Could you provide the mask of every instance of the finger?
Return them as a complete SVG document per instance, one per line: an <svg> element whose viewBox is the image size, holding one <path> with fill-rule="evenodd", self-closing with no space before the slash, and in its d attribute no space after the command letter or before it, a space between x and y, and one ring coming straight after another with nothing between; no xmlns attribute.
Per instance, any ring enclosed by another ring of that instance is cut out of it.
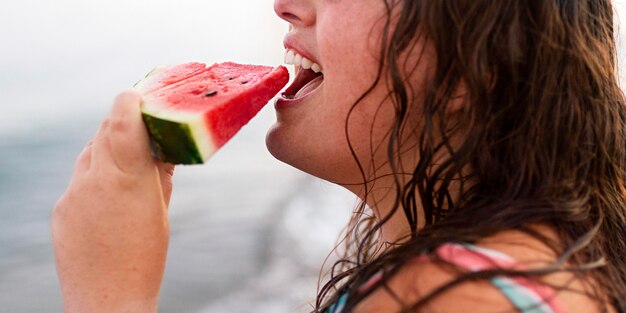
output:
<svg viewBox="0 0 626 313"><path fill-rule="evenodd" d="M89 170L91 164L92 150L92 146L93 142L94 141L90 140L78 156L75 163L74 173L75 175L79 175Z"/></svg>
<svg viewBox="0 0 626 313"><path fill-rule="evenodd" d="M159 171L161 184L164 198L166 206L170 207L169 206L172 191L173 187L173 176L175 168L174 164L166 163L157 160L155 161Z"/></svg>
<svg viewBox="0 0 626 313"><path fill-rule="evenodd" d="M113 160L112 159L108 139L108 130L110 126L110 119L106 118L101 124L92 141L91 149L91 153L90 168L106 168L110 166Z"/></svg>
<svg viewBox="0 0 626 313"><path fill-rule="evenodd" d="M127 172L150 168L154 163L150 153L149 138L146 128L143 121L140 109L141 99L141 95L137 92L133 90L122 92L115 100L110 116L109 141L112 155L121 170Z"/></svg>

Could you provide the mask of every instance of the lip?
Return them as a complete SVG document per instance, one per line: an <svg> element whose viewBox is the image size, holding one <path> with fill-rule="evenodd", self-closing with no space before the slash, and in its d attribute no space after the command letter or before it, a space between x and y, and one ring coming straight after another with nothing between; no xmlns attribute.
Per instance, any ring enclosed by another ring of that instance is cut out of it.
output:
<svg viewBox="0 0 626 313"><path fill-rule="evenodd" d="M319 91L323 84L323 78L320 76L311 81L312 82L315 80L320 79L322 80L315 88L307 92L307 93L296 98L286 98L281 94L275 103L275 109L278 110L284 109L290 107L296 106L311 97Z"/></svg>
<svg viewBox="0 0 626 313"><path fill-rule="evenodd" d="M288 34L284 36L284 39L283 44L285 49L288 50L288 49L293 50L302 56L310 60L315 63L320 64L323 68L323 64L320 63L318 59L313 56L309 53L307 49L305 49L303 45L298 41L294 35Z"/></svg>
<svg viewBox="0 0 626 313"><path fill-rule="evenodd" d="M283 110L291 107L298 106L298 104L306 100L310 95L309 93L309 95L296 99L288 99L283 97L279 97L275 102L274 108L278 111Z"/></svg>
<svg viewBox="0 0 626 313"><path fill-rule="evenodd" d="M305 101L312 96L319 90L323 83L323 80L319 85L305 94L300 96L296 98L286 98L281 94L275 102L275 109L278 110L285 109L289 107L293 107ZM300 42L295 35L289 33L285 35L283 43L285 49L294 51L313 62L321 65L318 60L309 53ZM296 75L297 75L299 68L295 68Z"/></svg>
<svg viewBox="0 0 626 313"><path fill-rule="evenodd" d="M304 101L308 96L309 95L306 96L301 98L295 99L287 99L283 97L279 97L275 102L274 106L277 111L279 110L283 110L287 108L295 106Z"/></svg>

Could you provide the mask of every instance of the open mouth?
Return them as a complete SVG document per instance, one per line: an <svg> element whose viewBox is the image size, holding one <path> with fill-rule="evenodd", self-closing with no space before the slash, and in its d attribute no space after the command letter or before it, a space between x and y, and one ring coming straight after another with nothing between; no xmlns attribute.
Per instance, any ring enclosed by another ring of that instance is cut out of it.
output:
<svg viewBox="0 0 626 313"><path fill-rule="evenodd" d="M320 86L323 81L324 77L322 72L316 72L310 69L299 68L297 72L296 76L292 84L282 93L282 97L289 100L302 98L306 96L315 90Z"/></svg>
<svg viewBox="0 0 626 313"><path fill-rule="evenodd" d="M287 49L285 53L285 63L294 65L296 69L296 76L293 82L282 94L282 98L288 100L295 100L303 98L317 89L322 83L324 78L323 69L321 65L303 56L293 49Z"/></svg>

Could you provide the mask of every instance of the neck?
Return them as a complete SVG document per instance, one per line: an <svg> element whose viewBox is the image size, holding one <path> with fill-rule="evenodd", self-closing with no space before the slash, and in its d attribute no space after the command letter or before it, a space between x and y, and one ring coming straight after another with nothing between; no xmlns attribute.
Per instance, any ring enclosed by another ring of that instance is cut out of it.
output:
<svg viewBox="0 0 626 313"><path fill-rule="evenodd" d="M374 182L367 185L368 191L366 192L365 186L343 186L362 199L375 215L377 222L382 223L381 230L381 243L394 244L402 243L411 237L411 229L404 211L403 203L396 203L396 193L397 189L394 181L392 177L380 178ZM417 211L418 230L424 226L424 216L422 208L418 206Z"/></svg>

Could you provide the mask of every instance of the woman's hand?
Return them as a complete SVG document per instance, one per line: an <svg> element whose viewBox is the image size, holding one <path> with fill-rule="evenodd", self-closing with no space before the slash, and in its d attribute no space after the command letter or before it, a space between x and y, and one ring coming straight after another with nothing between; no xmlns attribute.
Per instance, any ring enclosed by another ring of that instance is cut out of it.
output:
<svg viewBox="0 0 626 313"><path fill-rule="evenodd" d="M109 117L103 122L94 138L79 155L69 187L56 204L52 216L52 232L56 261L66 312L156 312L159 291L165 265L169 235L167 208L171 192L173 165L159 162L150 157L149 138L140 113L141 96L133 91L127 91L117 97Z"/></svg>

